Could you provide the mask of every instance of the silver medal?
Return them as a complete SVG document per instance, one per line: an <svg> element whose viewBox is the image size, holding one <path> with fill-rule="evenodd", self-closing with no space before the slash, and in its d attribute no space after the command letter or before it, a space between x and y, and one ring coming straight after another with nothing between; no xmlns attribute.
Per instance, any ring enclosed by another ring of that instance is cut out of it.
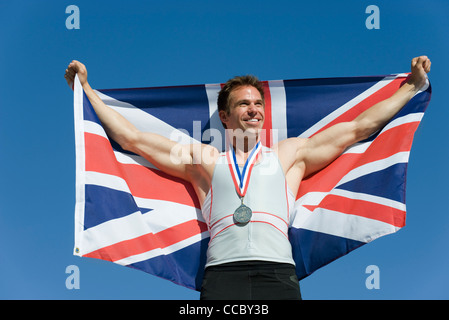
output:
<svg viewBox="0 0 449 320"><path fill-rule="evenodd" d="M251 220L252 214L252 210L248 207L242 203L235 211L234 214L234 220L238 223L244 224L249 222Z"/></svg>

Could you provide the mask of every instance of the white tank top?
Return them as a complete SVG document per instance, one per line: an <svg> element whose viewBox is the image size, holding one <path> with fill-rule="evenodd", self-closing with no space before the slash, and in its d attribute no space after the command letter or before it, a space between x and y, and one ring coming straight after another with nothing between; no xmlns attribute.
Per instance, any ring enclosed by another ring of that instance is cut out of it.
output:
<svg viewBox="0 0 449 320"><path fill-rule="evenodd" d="M252 216L250 222L245 224L236 224L233 218L233 213L241 203L233 182L225 153L220 154L214 169L211 187L202 206L202 213L210 232L210 241L208 246L206 267L230 262L256 260L295 264L292 255L291 245L288 239L288 230L294 203L294 196L287 184L284 174L277 157L273 150L263 146L260 161L254 165L246 194L244 198L244 204L252 209Z"/></svg>

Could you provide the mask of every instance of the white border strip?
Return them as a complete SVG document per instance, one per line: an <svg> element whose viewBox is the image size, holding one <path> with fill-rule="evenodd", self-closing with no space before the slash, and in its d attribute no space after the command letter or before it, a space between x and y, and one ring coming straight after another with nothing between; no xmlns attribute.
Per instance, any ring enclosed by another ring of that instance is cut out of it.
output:
<svg viewBox="0 0 449 320"><path fill-rule="evenodd" d="M76 74L74 81L74 115L76 162L76 187L75 185L76 192L75 215L75 229L74 233L75 241L73 254L80 256L83 243L84 215L85 193L85 158L84 149L85 151L84 138L83 99L83 90L77 75Z"/></svg>

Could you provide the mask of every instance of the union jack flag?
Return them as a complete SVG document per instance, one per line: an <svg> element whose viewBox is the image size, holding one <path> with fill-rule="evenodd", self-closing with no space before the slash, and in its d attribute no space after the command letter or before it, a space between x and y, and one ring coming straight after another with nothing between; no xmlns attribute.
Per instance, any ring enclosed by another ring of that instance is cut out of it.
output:
<svg viewBox="0 0 449 320"><path fill-rule="evenodd" d="M209 238L208 227L201 214L200 204L191 185L185 181L169 176L141 157L126 151L107 136L99 120L76 78L74 92L76 161L75 255L106 260L141 270L195 290L200 290ZM302 181L296 198L294 216L289 231L298 278L302 279L328 263L377 238L395 232L404 226L406 213L405 196L407 164L414 134L430 100L431 88L429 82L384 128L367 139L350 147L337 159L325 168ZM291 137L309 137L338 122L349 121L374 104L391 96L406 80L408 73L383 76L264 81L266 145ZM120 113L142 131L150 131L188 143L196 142L209 143L223 150L225 133L218 116L216 100L222 84L202 85L124 89L97 90L97 94L109 106Z"/></svg>

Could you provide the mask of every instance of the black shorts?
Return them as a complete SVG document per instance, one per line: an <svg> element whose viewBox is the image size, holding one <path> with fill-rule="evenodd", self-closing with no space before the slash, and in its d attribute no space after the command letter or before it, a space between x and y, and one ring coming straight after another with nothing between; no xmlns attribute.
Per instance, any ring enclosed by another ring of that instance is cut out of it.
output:
<svg viewBox="0 0 449 320"><path fill-rule="evenodd" d="M244 261L242 262L234 262L206 268L203 280L200 299L203 300L301 300L301 296L298 279L295 270L295 266L290 264L259 261Z"/></svg>

